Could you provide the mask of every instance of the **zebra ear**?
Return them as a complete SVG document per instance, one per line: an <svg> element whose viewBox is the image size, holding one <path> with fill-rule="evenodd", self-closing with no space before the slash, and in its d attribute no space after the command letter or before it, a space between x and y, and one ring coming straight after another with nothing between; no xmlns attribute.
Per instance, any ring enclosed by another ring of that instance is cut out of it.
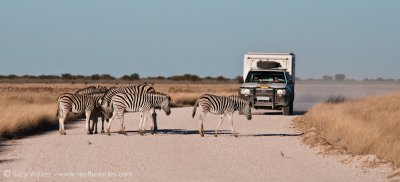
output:
<svg viewBox="0 0 400 182"><path fill-rule="evenodd" d="M102 103L102 99L99 99L98 102L98 104L101 104Z"/></svg>

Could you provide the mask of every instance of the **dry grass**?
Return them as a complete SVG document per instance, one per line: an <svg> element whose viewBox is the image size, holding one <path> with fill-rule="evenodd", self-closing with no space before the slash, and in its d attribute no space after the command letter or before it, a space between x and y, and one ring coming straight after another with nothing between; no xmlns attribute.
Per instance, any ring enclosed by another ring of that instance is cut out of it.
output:
<svg viewBox="0 0 400 182"><path fill-rule="evenodd" d="M13 137L28 134L32 134L38 131L43 131L50 127L54 128L58 128L58 120L56 116L57 108L57 98L61 93L68 92L73 92L78 89L93 85L95 84L0 84L0 136L7 137ZM173 106L192 106L199 95L206 93L212 93L220 95L227 95L236 94L240 85L238 84L156 84L154 86L157 91L171 95ZM101 84L108 87L117 86L114 84Z"/></svg>
<svg viewBox="0 0 400 182"><path fill-rule="evenodd" d="M321 103L315 106L305 115L294 120L295 124L305 133L303 140L306 143L313 146L328 146L329 152L349 153L359 155L366 155L370 154L375 155L379 158L393 163L396 167L400 167L400 93L395 93L378 96L372 96L362 99L346 101Z"/></svg>

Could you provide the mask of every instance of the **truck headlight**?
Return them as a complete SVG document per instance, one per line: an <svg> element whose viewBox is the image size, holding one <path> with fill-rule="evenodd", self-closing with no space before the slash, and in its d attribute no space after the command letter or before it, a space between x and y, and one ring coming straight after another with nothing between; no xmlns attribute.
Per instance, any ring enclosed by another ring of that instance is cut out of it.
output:
<svg viewBox="0 0 400 182"><path fill-rule="evenodd" d="M278 89L277 92L278 95L286 95L287 93L286 89Z"/></svg>
<svg viewBox="0 0 400 182"><path fill-rule="evenodd" d="M240 90L240 94L245 95L250 95L250 89L246 88L241 88Z"/></svg>

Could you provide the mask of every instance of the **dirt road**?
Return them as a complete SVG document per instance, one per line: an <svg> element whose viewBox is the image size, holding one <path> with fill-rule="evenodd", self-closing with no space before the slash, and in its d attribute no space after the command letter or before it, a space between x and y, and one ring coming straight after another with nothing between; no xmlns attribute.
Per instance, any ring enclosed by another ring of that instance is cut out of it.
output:
<svg viewBox="0 0 400 182"><path fill-rule="evenodd" d="M218 116L208 115L205 122L206 137L201 138L198 133L198 121L191 118L192 108L178 108L172 110L172 114L168 117L163 113L158 111L160 133L153 135L148 133L144 136L140 136L137 132L140 116L136 113L126 115L126 128L128 132L126 136L117 134L118 122L113 123L112 136L102 135L86 135L84 129L84 121L80 121L67 125L67 136L61 136L55 131L19 140L3 142L0 169L0 181L28 181L37 180L44 181L61 180L74 181L78 180L99 181L113 180L136 181L381 181L386 179L376 173L366 173L362 170L351 166L343 164L332 158L325 158L301 143L299 133L291 127L291 121L294 117L285 117L277 115L255 115L251 121L246 120L244 116L234 115L235 129L240 134L237 138L230 136L230 124L225 121L221 127L223 134L214 137L212 131L216 127Z"/></svg>

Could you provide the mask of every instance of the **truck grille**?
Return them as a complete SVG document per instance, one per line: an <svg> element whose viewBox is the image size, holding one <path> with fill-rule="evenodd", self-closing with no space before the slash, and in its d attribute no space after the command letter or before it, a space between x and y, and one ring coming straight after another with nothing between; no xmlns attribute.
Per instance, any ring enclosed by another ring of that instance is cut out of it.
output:
<svg viewBox="0 0 400 182"><path fill-rule="evenodd" d="M263 90L258 89L255 93L257 93L254 95L259 96L272 96L274 95L274 91L271 89L267 89Z"/></svg>

